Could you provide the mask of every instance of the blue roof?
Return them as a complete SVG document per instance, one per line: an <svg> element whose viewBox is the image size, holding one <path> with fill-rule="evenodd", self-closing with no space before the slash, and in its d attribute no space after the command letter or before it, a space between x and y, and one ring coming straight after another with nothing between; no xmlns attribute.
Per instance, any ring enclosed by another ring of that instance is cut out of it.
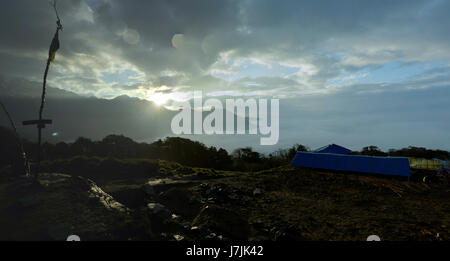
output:
<svg viewBox="0 0 450 261"><path fill-rule="evenodd" d="M297 152L294 158L291 162L291 166L305 167L321 169L344 171L378 174L389 175L395 175L409 177L410 175L410 168L408 158L404 157L379 157L356 155L347 155L323 153Z"/></svg>
<svg viewBox="0 0 450 261"><path fill-rule="evenodd" d="M344 147L335 144L331 144L326 146L325 146L318 149L313 152L318 153L328 153L339 154L343 154L345 155L350 153L352 151Z"/></svg>

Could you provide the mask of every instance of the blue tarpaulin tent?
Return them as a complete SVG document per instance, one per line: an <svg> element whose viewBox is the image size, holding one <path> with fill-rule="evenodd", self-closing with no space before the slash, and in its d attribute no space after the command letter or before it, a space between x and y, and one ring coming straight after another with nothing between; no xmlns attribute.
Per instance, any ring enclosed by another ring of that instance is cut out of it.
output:
<svg viewBox="0 0 450 261"><path fill-rule="evenodd" d="M351 150L341 146L335 144L331 144L320 148L314 151L314 152L319 153L328 153L339 154L343 154L345 155L350 153L351 151Z"/></svg>
<svg viewBox="0 0 450 261"><path fill-rule="evenodd" d="M345 171L376 174L404 176L405 177L410 177L410 168L408 158L404 157L379 157L355 155L348 155L327 153L305 152L297 152L294 158L291 162L291 166L305 167L321 169Z"/></svg>

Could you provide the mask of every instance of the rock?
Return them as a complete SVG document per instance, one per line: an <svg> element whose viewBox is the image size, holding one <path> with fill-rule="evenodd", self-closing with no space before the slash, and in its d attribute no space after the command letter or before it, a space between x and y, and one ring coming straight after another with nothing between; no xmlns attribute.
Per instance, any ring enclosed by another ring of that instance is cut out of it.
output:
<svg viewBox="0 0 450 261"><path fill-rule="evenodd" d="M214 239L218 236L214 233L210 233L210 234L206 236L206 239Z"/></svg>
<svg viewBox="0 0 450 261"><path fill-rule="evenodd" d="M175 214L172 214L171 216L172 220L174 220L181 223L181 221L182 223L184 219L180 216Z"/></svg>
<svg viewBox="0 0 450 261"><path fill-rule="evenodd" d="M148 210L149 208L152 212L157 213L166 208L165 207L165 206L159 203L149 203L147 204Z"/></svg>
<svg viewBox="0 0 450 261"><path fill-rule="evenodd" d="M181 241L185 238L183 236L179 235L173 235L174 239L177 241Z"/></svg>
<svg viewBox="0 0 450 261"><path fill-rule="evenodd" d="M190 232L194 234L194 235L201 236L205 237L206 236L210 234L211 232L210 230L204 227L192 226Z"/></svg>
<svg viewBox="0 0 450 261"><path fill-rule="evenodd" d="M190 222L186 221L185 221L181 223L182 227L186 230L189 230L191 227Z"/></svg>
<svg viewBox="0 0 450 261"><path fill-rule="evenodd" d="M105 192L92 181L93 180L86 179L90 186L90 190L88 191L89 197L89 198L93 200L93 202L99 202L104 205L107 209L112 209L117 210L121 212L127 212L131 211L122 204L118 202L110 195ZM80 177L78 177L78 179L83 179ZM83 180L79 180L80 183Z"/></svg>
<svg viewBox="0 0 450 261"><path fill-rule="evenodd" d="M164 217L164 218L168 218L171 217L171 212L163 205L159 203L149 203L148 202L147 207L151 212L153 214L158 214Z"/></svg>
<svg viewBox="0 0 450 261"><path fill-rule="evenodd" d="M169 218L171 216L170 212L163 204L152 202L154 203L149 203L147 204L147 208L154 214L164 214L166 217L166 214Z"/></svg>
<svg viewBox="0 0 450 261"><path fill-rule="evenodd" d="M205 183L203 183L199 185L199 190L203 198L208 199L205 201L212 203L228 203L231 201L238 201L241 197L239 196L239 192L235 189L225 184L216 184L212 186L209 185Z"/></svg>

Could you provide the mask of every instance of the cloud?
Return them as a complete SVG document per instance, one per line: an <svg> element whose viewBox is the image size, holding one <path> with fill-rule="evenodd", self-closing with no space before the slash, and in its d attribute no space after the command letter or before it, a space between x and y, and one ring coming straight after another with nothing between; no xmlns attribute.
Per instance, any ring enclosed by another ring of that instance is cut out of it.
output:
<svg viewBox="0 0 450 261"><path fill-rule="evenodd" d="M107 0L62 0L58 3L64 29L60 35L61 47L51 68L48 80L50 85L82 95L109 99L122 95L167 102L186 99L192 90L200 90L215 96L272 97L286 100L288 115L299 115L305 110L320 119L311 119L308 126L298 123L284 130L293 141L295 133L303 133L310 140L327 140L350 135L352 126L367 126L371 119L376 126L384 126L383 131L402 140L401 131L411 131L411 123L397 124L391 116L396 114L374 105L373 118L367 117L362 114L373 100L383 97L384 102L390 94L397 99L390 102L401 104L413 93L421 94L415 105L423 111L433 110L434 115L447 116L445 108L433 106L434 94L447 95L450 58L450 19L447 13L450 3L442 0L381 1L316 1L234 0L222 1L200 0L189 1ZM21 1L5 0L0 5L0 32L3 36L0 46L0 75L7 78L18 78L37 82L41 80L50 41L55 29L55 17L47 1L25 0ZM404 118L414 107L399 106L395 108ZM448 137L436 129L423 129L424 133L440 133L441 138ZM355 135L355 144L364 143L364 137ZM436 122L430 125L444 127L437 118L428 117ZM417 135L409 139L427 141L426 137ZM308 104L309 107L296 107L295 104ZM430 141L430 145L438 146L438 142ZM338 106L349 109L343 112ZM388 124L398 127L389 129Z"/></svg>

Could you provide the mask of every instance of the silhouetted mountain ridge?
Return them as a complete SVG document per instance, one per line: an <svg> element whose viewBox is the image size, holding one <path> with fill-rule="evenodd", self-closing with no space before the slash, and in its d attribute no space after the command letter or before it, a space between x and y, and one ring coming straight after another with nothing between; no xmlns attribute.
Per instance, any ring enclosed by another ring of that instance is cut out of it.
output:
<svg viewBox="0 0 450 261"><path fill-rule="evenodd" d="M136 140L151 141L167 136L170 132L170 122L175 112L156 105L153 102L123 95L110 100L91 97L80 96L74 93L56 88L48 87L44 114L44 118L53 119L53 124L46 127L43 133L45 140L53 143L61 141L73 141L81 136L96 139L100 139L111 133L127 135ZM24 120L37 119L41 93L41 87L40 83L21 80L4 81L0 79L0 98L7 107L15 121L20 133L25 137L32 139L36 138L36 128L31 126L24 127L20 124ZM2 112L0 119L0 125L9 126L7 119Z"/></svg>

